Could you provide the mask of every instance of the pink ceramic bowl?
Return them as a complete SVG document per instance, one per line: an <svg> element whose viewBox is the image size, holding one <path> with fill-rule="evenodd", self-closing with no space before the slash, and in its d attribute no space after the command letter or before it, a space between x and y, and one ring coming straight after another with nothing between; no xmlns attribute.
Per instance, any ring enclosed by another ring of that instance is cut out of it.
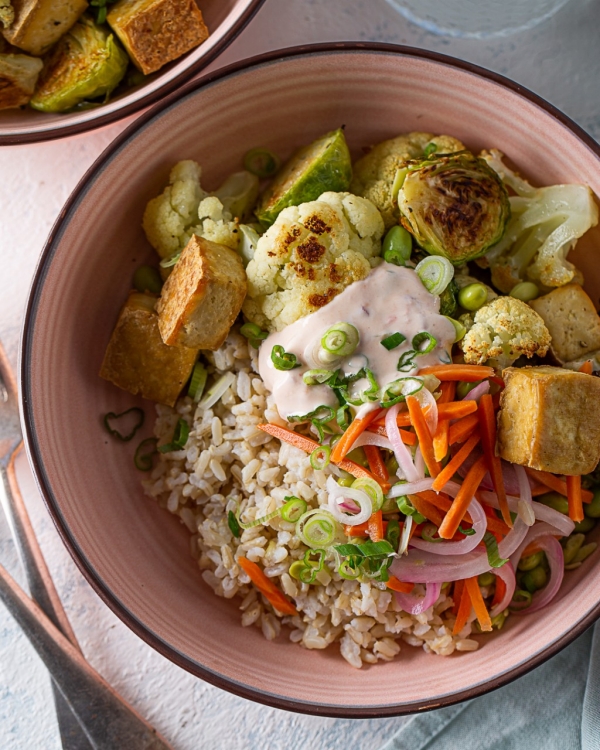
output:
<svg viewBox="0 0 600 750"><path fill-rule="evenodd" d="M149 77L147 81L110 100L108 104L86 111L63 114L45 114L28 108L0 111L0 145L31 143L60 138L92 130L117 121L153 104L166 95L176 90L183 83L204 69L238 36L261 6L265 0L198 0L205 22L210 32L208 39L198 47Z"/></svg>
<svg viewBox="0 0 600 750"><path fill-rule="evenodd" d="M558 597L544 610L532 617L513 617L504 629L481 639L481 650L441 659L404 644L397 660L354 671L333 648L326 651L305 651L283 636L268 643L256 628L241 628L237 602L216 597L203 582L189 551L188 531L143 494L132 458L134 446L109 440L101 425L101 414L125 409L136 401L97 376L107 341L130 284L132 269L152 254L140 226L145 203L162 189L172 164L187 157L200 161L209 187L239 167L242 155L252 146L265 145L281 155L344 123L349 144L357 155L364 146L412 129L454 134L475 150L492 146L503 150L535 183L585 182L600 195L600 148L575 125L543 101L501 77L437 54L383 45L343 44L288 50L247 61L189 85L141 117L106 150L79 185L63 211L44 250L30 296L24 330L21 372L23 418L30 459L50 512L73 557L98 594L145 641L193 674L242 696L282 708L323 715L362 717L393 715L446 705L485 693L529 671L569 643L600 615L600 555L593 555L581 568L568 574ZM600 239L598 231L579 245L577 255L593 297L600 295L600 266L590 252ZM154 406L145 401L149 424Z"/></svg>

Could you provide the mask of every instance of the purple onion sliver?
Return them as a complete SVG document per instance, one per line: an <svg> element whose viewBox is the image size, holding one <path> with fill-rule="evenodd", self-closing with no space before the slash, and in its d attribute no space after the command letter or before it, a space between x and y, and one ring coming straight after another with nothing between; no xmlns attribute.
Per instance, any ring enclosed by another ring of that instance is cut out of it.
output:
<svg viewBox="0 0 600 750"><path fill-rule="evenodd" d="M398 603L404 611L412 615L418 615L425 611L435 603L439 597L441 590L441 583L437 582L434 583L426 582L426 589L424 597L418 597L412 594L405 594L398 592L394 592Z"/></svg>
<svg viewBox="0 0 600 750"><path fill-rule="evenodd" d="M416 549L427 551L433 554L442 556L449 555L461 555L470 552L476 548L483 538L487 527L486 515L478 501L473 497L468 509L472 519L475 534L467 536L463 539L459 541L446 541L442 540L434 542L430 542L414 537L411 540L411 545Z"/></svg>
<svg viewBox="0 0 600 750"><path fill-rule="evenodd" d="M490 610L490 616L494 617L506 610L510 604L512 600L516 586L516 579L514 570L512 564L509 562L499 568L497 568L492 571L497 577L502 579L507 587L503 599Z"/></svg>
<svg viewBox="0 0 600 750"><path fill-rule="evenodd" d="M482 395L489 393L490 386L489 381L485 380L479 384L469 391L465 397L460 400L473 400L478 402Z"/></svg>
<svg viewBox="0 0 600 750"><path fill-rule="evenodd" d="M385 425L387 434L390 441L400 468L408 481L413 482L423 478L424 475L420 475L416 469L410 453L408 449L402 441L396 419L401 404L394 404L387 412L385 418Z"/></svg>

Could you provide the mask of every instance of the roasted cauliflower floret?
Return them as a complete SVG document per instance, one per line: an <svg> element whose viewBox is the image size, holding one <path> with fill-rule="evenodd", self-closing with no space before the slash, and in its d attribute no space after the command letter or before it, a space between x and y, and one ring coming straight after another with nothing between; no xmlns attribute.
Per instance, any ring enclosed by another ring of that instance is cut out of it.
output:
<svg viewBox="0 0 600 750"><path fill-rule="evenodd" d="M399 213L393 188L398 170L404 167L408 161L423 158L426 153L451 153L462 150L466 147L454 137L421 132L411 132L377 144L370 152L355 163L353 170L354 175L351 185L351 191L372 201L382 213L386 229L398 222Z"/></svg>
<svg viewBox="0 0 600 750"><path fill-rule="evenodd" d="M274 224L259 238L254 256L247 266L248 296L242 309L248 319L269 330L280 330L302 317L321 308L353 282L365 278L379 260L384 223L379 212L369 200L347 193L326 192L316 200L283 209Z"/></svg>
<svg viewBox="0 0 600 750"><path fill-rule="evenodd" d="M12 5L11 0L0 0L0 25L7 29L11 26L14 20L15 16L14 9Z"/></svg>
<svg viewBox="0 0 600 750"><path fill-rule="evenodd" d="M499 297L478 310L474 315L463 315L460 319L468 330L461 343L465 361L470 364L487 364L501 370L509 366L519 357L523 355L530 358L534 355L544 356L547 352L551 341L550 334L541 317L524 302L513 297Z"/></svg>

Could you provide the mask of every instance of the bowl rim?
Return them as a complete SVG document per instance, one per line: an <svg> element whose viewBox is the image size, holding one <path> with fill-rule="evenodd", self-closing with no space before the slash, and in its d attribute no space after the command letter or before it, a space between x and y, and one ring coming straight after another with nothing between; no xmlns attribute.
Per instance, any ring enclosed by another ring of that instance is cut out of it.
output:
<svg viewBox="0 0 600 750"><path fill-rule="evenodd" d="M85 173L66 202L50 232L42 251L30 287L21 334L19 357L19 398L25 445L32 470L47 509L62 540L82 574L104 602L131 630L149 645L178 666L217 687L244 698L273 707L300 713L338 718L379 718L399 716L446 707L481 696L510 683L531 671L565 648L600 617L600 602L568 631L526 661L484 683L471 686L457 692L409 703L344 707L333 703L301 701L252 687L200 665L170 645L140 621L112 592L90 565L64 520L46 474L30 411L31 388L32 340L39 299L48 267L54 254L53 250L72 211L86 192L94 177L134 135L171 106L187 96L226 78L282 60L305 57L316 54L383 53L426 60L472 74L508 89L544 110L568 129L600 159L600 145L585 130L552 104L523 86L502 75L472 63L436 52L407 46L373 42L337 42L302 45L271 51L244 59L192 81L166 97L132 123L109 144Z"/></svg>
<svg viewBox="0 0 600 750"><path fill-rule="evenodd" d="M247 7L232 26L206 55L202 55L199 59L162 86L107 114L100 114L96 117L85 122L51 126L47 130L23 131L12 133L0 133L0 146L20 145L44 142L68 137L99 129L115 123L157 103L165 97L179 90L181 86L211 63L229 47L247 26L267 0L249 0Z"/></svg>

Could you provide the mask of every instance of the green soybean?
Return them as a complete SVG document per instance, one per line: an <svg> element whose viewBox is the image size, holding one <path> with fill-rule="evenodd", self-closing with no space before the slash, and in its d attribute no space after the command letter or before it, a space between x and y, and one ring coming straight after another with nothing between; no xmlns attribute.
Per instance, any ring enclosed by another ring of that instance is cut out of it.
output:
<svg viewBox="0 0 600 750"><path fill-rule="evenodd" d="M541 550L535 553L526 557L521 558L518 564L518 570L525 571L529 571L541 565L544 554Z"/></svg>
<svg viewBox="0 0 600 750"><path fill-rule="evenodd" d="M584 517L582 521L575 523L575 532L582 533L586 534L594 528L596 524L596 520L588 517Z"/></svg>
<svg viewBox="0 0 600 750"><path fill-rule="evenodd" d="M568 501L564 496L556 492L552 492L537 497L536 500L547 506L552 508L563 514L568 515Z"/></svg>
<svg viewBox="0 0 600 750"><path fill-rule="evenodd" d="M355 480L356 479L352 476L343 476L338 480L338 484L343 487L351 487Z"/></svg>
<svg viewBox="0 0 600 750"><path fill-rule="evenodd" d="M533 569L526 572L523 577L523 585L525 586L526 590L532 593L544 587L547 582L547 574L545 570L542 566L538 566Z"/></svg>
<svg viewBox="0 0 600 750"><path fill-rule="evenodd" d="M532 282L521 282L514 286L512 290L510 291L509 296L520 300L526 302L536 299L539 295L539 288Z"/></svg>
<svg viewBox="0 0 600 750"><path fill-rule="evenodd" d="M573 559L573 563L581 563L594 552L598 545L593 542L587 544L580 547Z"/></svg>
<svg viewBox="0 0 600 750"><path fill-rule="evenodd" d="M383 257L385 261L400 266L404 266L411 256L412 250L412 235L403 227L399 225L395 225L386 234L382 244Z"/></svg>
<svg viewBox="0 0 600 750"><path fill-rule="evenodd" d="M564 544L564 564L567 565L573 562L575 557L585 541L585 536L581 533L575 533L568 538Z"/></svg>
<svg viewBox="0 0 600 750"><path fill-rule="evenodd" d="M479 310L487 301L487 291L485 286L480 283L472 283L462 288L458 294L458 301L460 306L466 310L471 311Z"/></svg>
<svg viewBox="0 0 600 750"><path fill-rule="evenodd" d="M359 447L354 449L347 454L347 458L365 468L368 468L369 464L364 450L362 447Z"/></svg>
<svg viewBox="0 0 600 750"><path fill-rule="evenodd" d="M147 265L142 265L135 270L133 278L133 285L136 290L141 293L149 292L155 294L160 294L162 287L162 280L159 271L154 267Z"/></svg>
<svg viewBox="0 0 600 750"><path fill-rule="evenodd" d="M493 584L495 580L494 574L489 571L478 576L478 581L479 585L483 587L487 587Z"/></svg>
<svg viewBox="0 0 600 750"><path fill-rule="evenodd" d="M584 504L584 512L587 517L592 518L600 518L600 488L594 491L592 501L588 504Z"/></svg>

